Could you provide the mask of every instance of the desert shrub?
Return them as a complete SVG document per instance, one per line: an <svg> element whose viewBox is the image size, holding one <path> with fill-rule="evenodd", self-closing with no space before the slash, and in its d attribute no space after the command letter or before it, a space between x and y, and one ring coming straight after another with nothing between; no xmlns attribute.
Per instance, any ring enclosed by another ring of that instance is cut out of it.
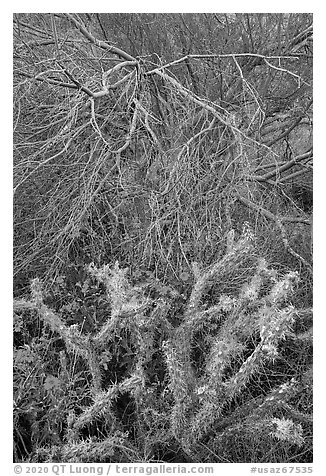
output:
<svg viewBox="0 0 326 476"><path fill-rule="evenodd" d="M306 14L32 14L14 14L14 288L16 298L27 292L29 280L39 276L46 288L71 265L80 266L93 262L98 266L118 260L120 264L151 271L165 283L191 272L190 263L196 259L208 266L218 259L216 245L231 228L241 227L246 215L263 236L267 227L274 227L279 238L276 247L269 241L269 253L277 257L281 265L290 269L310 265L311 259L306 253L305 240L292 240L289 227L298 222L306 227L305 238L309 242L312 195L312 14ZM284 225L284 236L280 237L279 221ZM126 56L133 61L124 64Z"/></svg>

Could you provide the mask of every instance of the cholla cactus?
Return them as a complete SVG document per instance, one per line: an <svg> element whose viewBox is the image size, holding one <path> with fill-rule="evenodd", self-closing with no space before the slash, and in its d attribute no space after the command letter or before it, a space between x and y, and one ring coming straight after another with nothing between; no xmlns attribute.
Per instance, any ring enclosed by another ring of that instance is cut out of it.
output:
<svg viewBox="0 0 326 476"><path fill-rule="evenodd" d="M138 289L130 285L126 277L127 269L121 269L118 262L116 262L112 270L106 265L99 269L95 268L93 264L89 265L88 270L91 275L104 283L107 291L107 296L112 305L111 316L114 318L124 313L132 312L142 307L144 303L138 294Z"/></svg>
<svg viewBox="0 0 326 476"><path fill-rule="evenodd" d="M17 307L23 309L37 308L45 324L60 335L66 345L66 353L74 353L84 360L92 377L91 401L78 416L70 411L68 418L69 422L64 444L59 452L67 462L75 458L85 461L97 454L104 458L103 452L114 453L114 445L119 442L127 447L130 443L115 409L117 400L124 394L134 401L134 430L138 436L137 444L147 455L158 439L177 442L188 455L194 455L204 439L212 450L237 436L260 434L265 438L301 445L305 441L302 425L293 421L304 417L290 406L291 399L300 389L300 382L289 380L270 388L255 400L244 396L258 375L279 358L279 347L285 339L293 337L297 312L288 300L299 278L297 274L291 272L282 277L269 268L265 260L254 256L254 238L250 227L245 225L242 235L236 241L234 232L229 234L225 256L206 269L193 263L194 282L178 326L174 327L168 317L173 310L173 301L162 297L154 302L144 290L144 286L133 287L129 282L126 269L121 269L118 263L111 269L107 266L98 269L92 264L88 272L105 285L108 303L108 317L96 334L84 335L77 326L67 326L60 317L43 303L42 290L39 281L33 282L31 303L17 303ZM111 357L119 350L111 345L117 338L128 339L127 345L134 350L132 359L119 381L103 387L104 371L100 364L104 352L109 348ZM217 284L240 272L243 265L248 262L252 266L242 275L247 276L232 294L222 291L207 302L207 293ZM93 446L82 437L83 430L100 419L104 419L110 435L101 442L94 442ZM162 376L156 376L151 368L153 358L161 360ZM201 356L193 358L195 345ZM284 418L274 412L284 411ZM61 359L66 373L65 359Z"/></svg>
<svg viewBox="0 0 326 476"><path fill-rule="evenodd" d="M280 418L272 418L271 423L275 426L275 430L271 432L271 436L276 438L281 441L286 441L299 446L302 446L304 442L302 425L298 424L295 424L292 420L283 418L279 419Z"/></svg>
<svg viewBox="0 0 326 476"><path fill-rule="evenodd" d="M254 378L269 363L278 358L278 348L281 340L293 335L293 326L296 316L296 310L290 305L285 304L299 278L297 274L291 272L278 280L275 270L269 270L265 259L257 259L256 269L251 278L239 289L238 296L221 295L217 304L203 311L202 300L204 294L220 276L228 273L232 268L237 268L252 249L253 238L251 228L244 226L243 234L237 242L229 237L226 255L207 270L200 271L198 264L194 268L195 281L183 322L180 327L187 332L187 347L176 341L175 349L170 348L167 357L167 366L170 376L170 383L175 396L175 405L172 418L178 417L178 421L182 422L182 436L179 431L175 436L187 452L191 452L194 447L219 424L231 403L245 390ZM191 342L196 329L208 316L215 316L215 321L219 323L217 332L211 338L211 346L206 356L204 364L194 383L194 372L189 367ZM192 402L192 406L180 406L181 396L183 403L186 399ZM238 419L230 417L230 428L234 428ZM256 342L249 352L248 339ZM178 356L171 365L172 356Z"/></svg>

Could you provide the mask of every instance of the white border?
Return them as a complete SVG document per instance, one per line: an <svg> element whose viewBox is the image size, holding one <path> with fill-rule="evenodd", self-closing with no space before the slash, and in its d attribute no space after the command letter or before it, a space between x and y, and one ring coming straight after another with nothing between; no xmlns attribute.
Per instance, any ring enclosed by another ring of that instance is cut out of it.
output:
<svg viewBox="0 0 326 476"><path fill-rule="evenodd" d="M326 182L325 165L326 161L325 144L326 86L324 67L326 61L325 48L325 9L321 2L283 1L264 2L258 1L225 1L225 10L222 3L202 0L195 3L166 0L160 3L151 1L84 2L59 1L54 2L34 1L29 2L15 1L4 5L0 32L1 38L1 109L2 115L1 134L2 138L0 186L1 220L2 225L1 236L1 261L2 267L0 288L1 292L2 329L1 356L1 427L0 462L4 464L1 473L8 475L13 474L12 453L12 285L12 13L17 12L132 12L212 12L216 11L253 13L258 12L295 12L299 13L310 12L314 13L314 114L315 118L314 139L315 162L314 183L314 316L315 321L314 370L314 399L315 403L314 426L314 452L313 475L326 475L325 454L325 423L326 392L324 384L325 379L325 311L326 305L324 301L326 282L324 221L326 220L326 202L325 198ZM214 474L249 474L250 464L234 464L230 465L218 464Z"/></svg>

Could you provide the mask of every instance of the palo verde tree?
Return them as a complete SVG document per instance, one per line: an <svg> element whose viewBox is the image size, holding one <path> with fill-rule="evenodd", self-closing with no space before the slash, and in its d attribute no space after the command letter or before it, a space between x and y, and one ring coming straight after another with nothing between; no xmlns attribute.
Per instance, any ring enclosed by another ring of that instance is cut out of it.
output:
<svg viewBox="0 0 326 476"><path fill-rule="evenodd" d="M262 235L262 245L273 255L270 242L264 238L267 229L275 241L274 249L283 264L298 266L309 274L311 255L309 243L312 203L312 170L311 19L310 15L258 14L253 15L161 14L105 14L65 15L22 14L14 16L15 138L14 162L15 170L15 267L18 281L40 273L53 277L68 262L108 261L112 257L118 257L173 276L177 270L189 271L193 257L208 263L213 258L215 246L235 224L249 218Z"/></svg>

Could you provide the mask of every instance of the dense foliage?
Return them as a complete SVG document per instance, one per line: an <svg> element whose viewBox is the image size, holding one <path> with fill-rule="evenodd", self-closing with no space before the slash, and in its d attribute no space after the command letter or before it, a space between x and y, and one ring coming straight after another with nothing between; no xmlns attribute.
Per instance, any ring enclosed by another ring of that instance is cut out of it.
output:
<svg viewBox="0 0 326 476"><path fill-rule="evenodd" d="M312 462L312 309L312 17L308 14L14 14L14 430L14 457L16 461L153 462Z"/></svg>

